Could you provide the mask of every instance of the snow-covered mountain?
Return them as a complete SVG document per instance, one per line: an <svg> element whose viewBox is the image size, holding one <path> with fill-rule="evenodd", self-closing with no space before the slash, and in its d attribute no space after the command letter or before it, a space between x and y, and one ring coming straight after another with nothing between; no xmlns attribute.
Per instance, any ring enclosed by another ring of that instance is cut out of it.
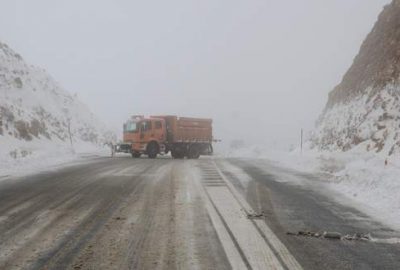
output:
<svg viewBox="0 0 400 270"><path fill-rule="evenodd" d="M112 133L108 132L106 127L93 115L87 107L74 96L64 90L42 69L27 64L22 57L5 44L0 42L0 160L6 156L11 156L15 158L26 156L44 149L72 149L84 144L97 145L102 145L106 142L112 140Z"/></svg>
<svg viewBox="0 0 400 270"><path fill-rule="evenodd" d="M316 130L312 137L311 142L312 147L322 150L341 151L346 151L353 149L378 152L384 155L392 155L400 152L400 0L395 0L384 8L371 32L363 43L359 52L350 68L343 78L342 82L331 92L325 109L318 121Z"/></svg>

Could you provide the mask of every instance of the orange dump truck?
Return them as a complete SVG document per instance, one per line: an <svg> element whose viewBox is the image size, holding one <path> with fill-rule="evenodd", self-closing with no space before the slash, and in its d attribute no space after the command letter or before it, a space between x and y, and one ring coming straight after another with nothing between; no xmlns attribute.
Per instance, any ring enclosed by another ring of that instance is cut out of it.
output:
<svg viewBox="0 0 400 270"><path fill-rule="evenodd" d="M143 116L133 116L124 124L123 133L123 143L117 145L115 150L118 152L132 153L132 157L139 157L143 154L147 154L149 158L156 158L158 154L166 154L170 152L173 158L182 158L186 157L191 159L198 158L202 155L211 155L213 151L212 144L213 140L212 131L212 119L206 119L171 116L153 116L146 118Z"/></svg>

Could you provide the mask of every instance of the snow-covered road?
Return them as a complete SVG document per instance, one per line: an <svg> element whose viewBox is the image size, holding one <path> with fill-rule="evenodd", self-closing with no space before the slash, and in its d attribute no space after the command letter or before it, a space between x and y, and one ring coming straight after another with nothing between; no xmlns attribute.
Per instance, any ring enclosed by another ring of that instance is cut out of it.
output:
<svg viewBox="0 0 400 270"><path fill-rule="evenodd" d="M175 160L169 158L149 159L133 159L127 156L121 156L114 158L94 158L88 162L37 174L15 178L7 178L0 182L0 269L400 269L400 245L383 243L383 239L398 239L399 234L348 205L319 186L304 183L316 177L281 168L260 160L225 159ZM343 234L370 233L372 237L370 241L338 240L287 234L299 231L336 232Z"/></svg>

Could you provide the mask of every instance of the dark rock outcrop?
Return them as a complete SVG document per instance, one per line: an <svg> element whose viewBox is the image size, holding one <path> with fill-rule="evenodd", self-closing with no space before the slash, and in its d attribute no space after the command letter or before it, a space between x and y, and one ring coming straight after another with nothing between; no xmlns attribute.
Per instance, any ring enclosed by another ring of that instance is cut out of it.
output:
<svg viewBox="0 0 400 270"><path fill-rule="evenodd" d="M311 147L315 147L321 150L340 151L346 151L356 148L363 151L372 151L379 152L389 155L400 152L400 0L395 0L385 7L372 30L363 43L359 52L350 68L344 76L342 82L330 92L327 104L317 123L316 130L311 139Z"/></svg>
<svg viewBox="0 0 400 270"><path fill-rule="evenodd" d="M330 93L327 105L327 110L335 104L347 102L360 95L366 94L366 90L370 87L375 89L374 93L388 84L393 83L398 83L400 75L400 0L395 0L383 9L374 27L363 43L359 52L350 68L344 76L342 82Z"/></svg>

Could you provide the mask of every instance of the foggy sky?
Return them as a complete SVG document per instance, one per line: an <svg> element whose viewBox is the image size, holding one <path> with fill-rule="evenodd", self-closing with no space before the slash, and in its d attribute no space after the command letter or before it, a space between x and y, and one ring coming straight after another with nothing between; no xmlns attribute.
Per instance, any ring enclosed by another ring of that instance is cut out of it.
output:
<svg viewBox="0 0 400 270"><path fill-rule="evenodd" d="M215 136L228 143L233 139L245 139L247 143L286 148L291 144L297 145L301 127L310 132L327 99L327 94L339 82L351 63L365 37L371 29L383 7L390 0L290 0L284 1L260 0L142 1L120 0L73 0L65 1L43 0L2 0L0 12L0 39L22 55L29 63L45 68L64 88L77 95L96 114L115 130L119 131L122 124L131 114L171 114L214 118Z"/></svg>

